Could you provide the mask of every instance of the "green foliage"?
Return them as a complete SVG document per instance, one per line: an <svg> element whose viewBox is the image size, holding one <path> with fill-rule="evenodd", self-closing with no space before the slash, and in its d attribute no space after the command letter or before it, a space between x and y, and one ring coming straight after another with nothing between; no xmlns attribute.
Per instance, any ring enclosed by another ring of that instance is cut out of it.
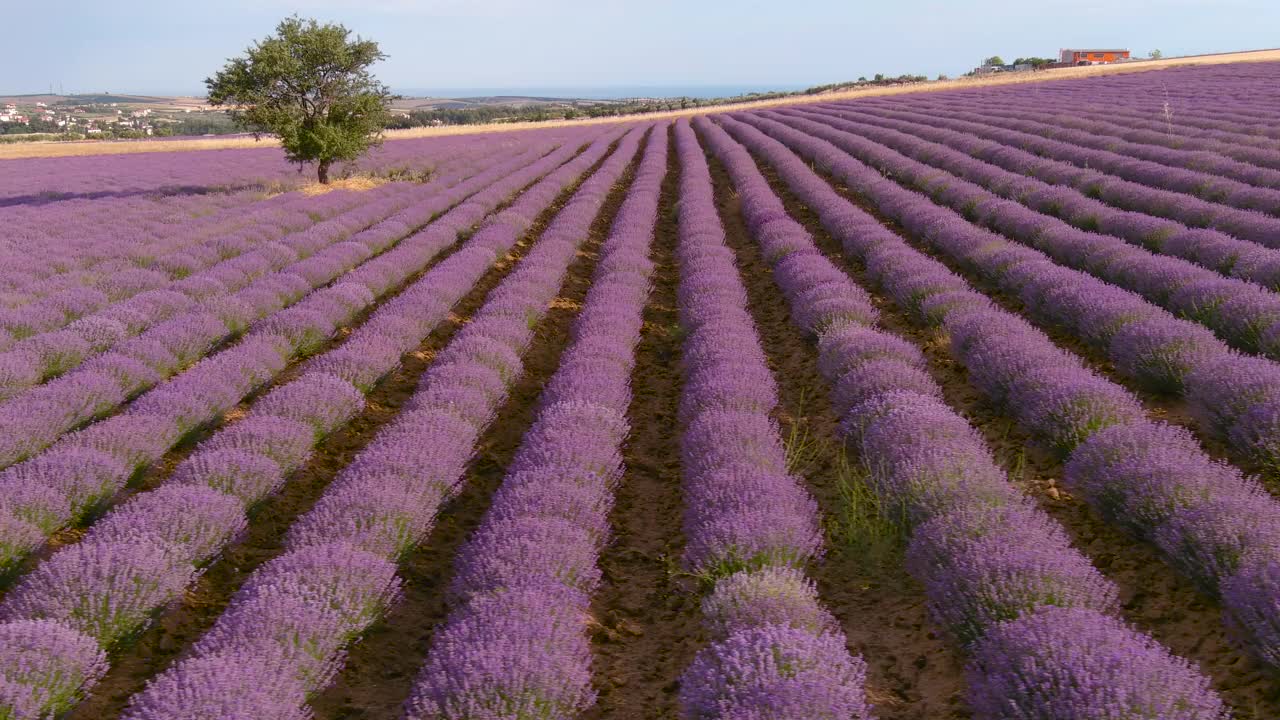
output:
<svg viewBox="0 0 1280 720"><path fill-rule="evenodd" d="M1154 49L1150 51L1149 56L1150 59L1162 59L1163 55L1162 51L1158 49Z"/></svg>
<svg viewBox="0 0 1280 720"><path fill-rule="evenodd" d="M388 107L393 97L388 88L370 75L370 66L386 57L374 41L350 38L351 32L341 25L323 24L293 16L279 23L276 34L252 45L243 57L234 58L213 77L205 80L210 105L225 106L237 125L258 135L267 134L278 136L289 160L301 164L317 162L320 183L328 182L328 169L333 162L353 160L381 141L382 131L389 121Z"/></svg>
<svg viewBox="0 0 1280 720"><path fill-rule="evenodd" d="M1012 64L1016 66L1019 65L1030 65L1034 68L1036 68L1057 62L1056 60L1048 58L1032 57L1019 57L1014 60Z"/></svg>
<svg viewBox="0 0 1280 720"><path fill-rule="evenodd" d="M865 468L851 461L843 451L837 455L836 484L841 500L836 513L828 519L828 534L834 545L842 549L865 566L894 566L899 562L907 541L906 518L886 508L869 484Z"/></svg>
<svg viewBox="0 0 1280 720"><path fill-rule="evenodd" d="M984 59L983 64L985 66L1002 66L1006 64L1000 56L996 55Z"/></svg>
<svg viewBox="0 0 1280 720"><path fill-rule="evenodd" d="M210 113L193 113L189 116L180 118L177 122L157 127L156 135L160 135L162 129L167 131L167 135L181 136L212 135L227 134L239 131L234 121L223 115L217 115Z"/></svg>

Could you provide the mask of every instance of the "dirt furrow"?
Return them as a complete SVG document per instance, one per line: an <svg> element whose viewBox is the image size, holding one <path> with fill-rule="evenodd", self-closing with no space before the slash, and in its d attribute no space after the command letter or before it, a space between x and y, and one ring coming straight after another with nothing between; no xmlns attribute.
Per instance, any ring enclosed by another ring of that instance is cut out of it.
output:
<svg viewBox="0 0 1280 720"><path fill-rule="evenodd" d="M656 266L632 380L632 401L628 412L631 434L624 452L625 471L617 489L611 522L615 536L599 558L604 580L593 601L594 671L598 702L583 718L636 719L676 717L677 678L702 644L699 607L691 579L680 575L679 562L683 544L677 412L682 384L679 371L680 341L676 294L678 272L673 254L676 246L676 189L680 172L673 139L668 146L668 172L662 187L652 258Z"/></svg>

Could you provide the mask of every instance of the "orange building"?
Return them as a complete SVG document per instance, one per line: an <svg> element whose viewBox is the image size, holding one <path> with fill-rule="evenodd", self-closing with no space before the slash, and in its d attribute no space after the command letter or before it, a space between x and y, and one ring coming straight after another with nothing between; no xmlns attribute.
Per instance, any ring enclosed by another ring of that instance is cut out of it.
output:
<svg viewBox="0 0 1280 720"><path fill-rule="evenodd" d="M1122 49L1061 49L1060 54L1060 63L1074 65L1084 65L1098 63L1108 63L1130 59L1130 51Z"/></svg>

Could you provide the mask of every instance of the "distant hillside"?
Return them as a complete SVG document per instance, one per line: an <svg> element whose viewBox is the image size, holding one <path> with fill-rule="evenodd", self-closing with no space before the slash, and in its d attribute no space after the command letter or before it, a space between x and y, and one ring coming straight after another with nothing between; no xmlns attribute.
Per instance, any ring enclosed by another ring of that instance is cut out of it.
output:
<svg viewBox="0 0 1280 720"><path fill-rule="evenodd" d="M618 101L585 99L579 98L505 95L501 96L483 96L452 98L424 97L404 97L393 102L393 109L408 111L419 111L449 109L461 109L485 107L515 107L520 108L542 106L560 106L586 104L610 104Z"/></svg>
<svg viewBox="0 0 1280 720"><path fill-rule="evenodd" d="M168 104L173 102L176 98L153 96L105 94L76 94L68 95L46 94L33 94L0 96L0 103L28 103L43 102L47 104L104 104L117 103L140 104Z"/></svg>

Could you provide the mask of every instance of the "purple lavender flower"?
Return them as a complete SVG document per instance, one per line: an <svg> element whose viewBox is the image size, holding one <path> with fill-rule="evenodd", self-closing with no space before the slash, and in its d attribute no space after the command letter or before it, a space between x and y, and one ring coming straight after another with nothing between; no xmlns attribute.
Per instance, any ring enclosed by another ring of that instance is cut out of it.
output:
<svg viewBox="0 0 1280 720"><path fill-rule="evenodd" d="M819 369L828 381L834 381L856 366L873 359L893 359L913 368L924 369L925 361L922 354L914 345L899 338L870 328L850 325L823 334L819 340Z"/></svg>
<svg viewBox="0 0 1280 720"><path fill-rule="evenodd" d="M206 450L202 449L179 464L170 478L170 484L206 487L237 497L244 506L251 506L279 488L284 482L283 471L277 462L261 454L242 450Z"/></svg>
<svg viewBox="0 0 1280 720"><path fill-rule="evenodd" d="M335 538L341 538L356 548L382 557L397 558L422 539L433 525L436 511L445 498L439 486L407 487L402 478L394 475L357 476L326 493L316 505L290 528L287 539L288 548L298 548L329 543Z"/></svg>
<svg viewBox="0 0 1280 720"><path fill-rule="evenodd" d="M65 498L71 517L85 512L98 502L123 486L129 475L129 469L106 452L66 444L5 470L0 476L3 487L10 488L9 482L39 488L48 488ZM6 489L5 495L13 496L13 490Z"/></svg>
<svg viewBox="0 0 1280 720"><path fill-rule="evenodd" d="M1047 517L1023 503L999 508L973 507L939 516L916 529L906 557L909 571L925 585L932 617L966 646L979 639L992 626L1043 606L1084 607L1106 614L1118 611L1118 590L1093 567L1085 557L1073 551L1062 529Z"/></svg>
<svg viewBox="0 0 1280 720"><path fill-rule="evenodd" d="M136 632L146 623L154 610L176 597L193 578L193 570L180 554L153 539L74 544L57 553L24 578L8 595L0 607L0 617L6 620L55 620L94 638L104 647Z"/></svg>
<svg viewBox="0 0 1280 720"><path fill-rule="evenodd" d="M253 654L230 652L196 657L179 661L175 668L149 681L145 690L134 697L123 717L129 720L169 720L176 717L216 717L231 720L307 720L312 716L307 709L305 688L285 661L268 653Z"/></svg>
<svg viewBox="0 0 1280 720"><path fill-rule="evenodd" d="M1220 343L1211 333L1200 326L1161 318L1152 318L1128 324L1114 335L1111 341L1110 354L1116 358L1118 369L1126 375L1137 379L1153 389L1169 392L1181 391L1189 374L1203 363L1222 351Z"/></svg>
<svg viewBox="0 0 1280 720"><path fill-rule="evenodd" d="M1123 623L1088 609L1055 607L1044 607L1019 619L995 626L975 648L968 672L969 702L977 717L987 720L1019 720L1030 717L1063 720L1086 717L1112 720L1145 717L1167 720L1224 720L1230 715L1205 678L1186 661L1174 656L1153 640L1126 627Z"/></svg>
<svg viewBox="0 0 1280 720"><path fill-rule="evenodd" d="M113 417L68 436L64 442L69 446L106 453L130 469L135 471L160 458L177 441L181 434L178 424L172 419L156 415L140 414L127 414Z"/></svg>
<svg viewBox="0 0 1280 720"><path fill-rule="evenodd" d="M270 458L286 471L295 469L304 463L311 454L315 435L311 426L299 421L275 416L260 416L254 415L232 425L203 443L199 451L236 450L256 453Z"/></svg>
<svg viewBox="0 0 1280 720"><path fill-rule="evenodd" d="M239 499L207 487L177 484L163 486L155 490L137 495L128 502L114 510L92 526L84 542L107 543L118 541L158 539L193 564L202 564L232 537L246 526L247 522Z"/></svg>
<svg viewBox="0 0 1280 720"><path fill-rule="evenodd" d="M1248 486L1240 472L1225 464L1212 462L1199 448L1198 444L1186 429L1162 424L1137 423L1107 428L1078 447L1066 465L1063 479L1069 489L1079 494L1106 518L1141 536L1146 536L1179 513L1219 494L1234 495L1245 493Z"/></svg>
<svg viewBox="0 0 1280 720"><path fill-rule="evenodd" d="M1240 630L1252 652L1265 663L1274 667L1280 664L1280 563L1280 553L1274 545L1250 551L1241 561L1235 573L1221 584L1222 601L1228 623Z"/></svg>
<svg viewBox="0 0 1280 720"><path fill-rule="evenodd" d="M528 715L573 716L594 703L589 667L590 649L585 632L589 623L587 595L557 583L524 584L473 597L454 611L433 640L433 648L406 705L406 716L413 720L435 718L516 717Z"/></svg>
<svg viewBox="0 0 1280 720"><path fill-rule="evenodd" d="M738 630L771 626L788 626L806 631L815 636L839 629L835 619L819 602L816 586L798 570L788 567L766 567L759 570L738 572L720 579L712 592L702 601L702 612L707 624L718 639L725 639Z"/></svg>
<svg viewBox="0 0 1280 720"><path fill-rule="evenodd" d="M600 572L595 564L596 549L587 532L567 521L556 518L528 518L520 517L499 526L484 527L471 539L460 553L458 564L459 569L450 592L461 599L531 580L560 583L590 594L600 580Z"/></svg>
<svg viewBox="0 0 1280 720"><path fill-rule="evenodd" d="M326 435L342 425L364 409L365 403L363 395L348 382L324 373L307 373L296 380L274 390L253 405L254 416L278 416L306 423L313 428L318 436Z"/></svg>
<svg viewBox="0 0 1280 720"><path fill-rule="evenodd" d="M67 710L100 679L107 669L106 655L92 639L58 622L47 620L16 620L0 623L0 715L17 719L55 716Z"/></svg>
<svg viewBox="0 0 1280 720"><path fill-rule="evenodd" d="M833 720L851 718L866 720L872 716L864 693L865 663L848 655L842 634L828 632L816 635L791 627L771 625L739 631L701 651L681 678L680 703L688 718L797 717Z"/></svg>
<svg viewBox="0 0 1280 720"><path fill-rule="evenodd" d="M1185 575L1200 583L1209 593L1216 594L1222 583L1235 573L1244 557L1252 551L1280 548L1280 510L1267 492L1258 485L1240 483L1244 486L1215 488L1216 494L1176 511L1167 522L1156 530L1154 540L1175 567Z"/></svg>

